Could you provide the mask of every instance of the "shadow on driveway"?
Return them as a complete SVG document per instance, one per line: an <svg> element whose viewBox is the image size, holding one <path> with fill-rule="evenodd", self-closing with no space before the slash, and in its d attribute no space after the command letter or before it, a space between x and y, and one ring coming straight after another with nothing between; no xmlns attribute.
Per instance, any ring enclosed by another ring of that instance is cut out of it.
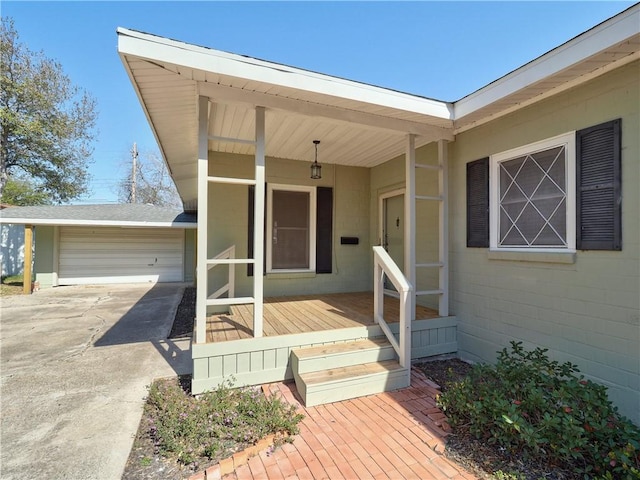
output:
<svg viewBox="0 0 640 480"><path fill-rule="evenodd" d="M65 286L42 290L31 295L3 297L0 326L0 377L2 392L0 475L3 479L42 478L99 479L121 479L142 413L148 385L156 378L191 372L190 339L166 340L185 284Z"/></svg>
<svg viewBox="0 0 640 480"><path fill-rule="evenodd" d="M101 336L94 343L94 347L103 347L148 342L152 344L174 370L176 374L191 373L191 350L184 350L184 346L190 343L188 339L173 340L168 338L178 306L182 298L182 294L187 285L179 284L154 284L136 303L123 313L119 320L114 324ZM110 305L111 309L116 305Z"/></svg>

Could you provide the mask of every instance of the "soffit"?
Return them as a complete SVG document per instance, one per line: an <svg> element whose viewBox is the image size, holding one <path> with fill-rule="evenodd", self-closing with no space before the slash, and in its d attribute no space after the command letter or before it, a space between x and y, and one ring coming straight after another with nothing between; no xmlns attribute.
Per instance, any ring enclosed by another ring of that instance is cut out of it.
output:
<svg viewBox="0 0 640 480"><path fill-rule="evenodd" d="M283 81L272 83L196 68L167 61L161 58L183 58L172 54L173 45L168 46L169 52L154 52L145 39L139 46L126 45L121 51L121 57L183 201L192 207L197 196L198 125L197 100L199 96L210 97L209 136L218 138L253 140L255 135L255 106L266 107L266 156L312 162L314 154L313 140L320 139L319 158L321 163L373 167L405 152L407 133L415 133L417 147L442 138L453 140L449 104L402 93L306 72L298 73L297 87ZM209 150L237 154L254 154L254 146L250 144L209 139ZM306 73L312 77L308 81L318 83L320 92L308 87ZM270 73L268 69L262 72L267 80ZM136 48L145 55L132 53ZM347 92L345 97L338 96L339 92ZM396 102L400 107L388 106Z"/></svg>

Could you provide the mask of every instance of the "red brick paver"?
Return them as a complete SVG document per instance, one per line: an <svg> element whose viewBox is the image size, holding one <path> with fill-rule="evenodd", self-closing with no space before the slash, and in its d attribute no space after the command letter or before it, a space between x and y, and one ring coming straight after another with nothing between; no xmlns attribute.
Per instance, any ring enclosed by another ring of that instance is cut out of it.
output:
<svg viewBox="0 0 640 480"><path fill-rule="evenodd" d="M295 437L293 442L271 451L265 450L247 460L243 455L233 456L236 461L234 472L228 473L229 464L221 462L219 470L207 469L206 479L218 478L221 472L224 480L248 479L257 480L284 479L288 480L393 479L473 480L478 478L443 456L445 438L450 430L445 417L436 406L435 398L439 391L438 386L431 382L415 367L412 371L411 386L406 389L308 408L302 406L293 383L276 383L262 386L266 393L279 395L288 402L296 405L305 418L300 425L300 434Z"/></svg>

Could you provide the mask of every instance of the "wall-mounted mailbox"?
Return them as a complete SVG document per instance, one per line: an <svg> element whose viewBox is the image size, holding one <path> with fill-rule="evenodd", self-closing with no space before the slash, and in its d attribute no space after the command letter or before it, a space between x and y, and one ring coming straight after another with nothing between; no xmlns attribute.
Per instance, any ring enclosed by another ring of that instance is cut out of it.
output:
<svg viewBox="0 0 640 480"><path fill-rule="evenodd" d="M343 245L358 245L359 243L359 238L357 237L341 237L340 242Z"/></svg>

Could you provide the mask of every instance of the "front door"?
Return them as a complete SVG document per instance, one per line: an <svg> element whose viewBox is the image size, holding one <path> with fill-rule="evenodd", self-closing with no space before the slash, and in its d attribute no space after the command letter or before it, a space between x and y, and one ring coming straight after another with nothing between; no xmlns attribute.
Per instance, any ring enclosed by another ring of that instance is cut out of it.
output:
<svg viewBox="0 0 640 480"><path fill-rule="evenodd" d="M382 245L400 269L404 272L404 190L400 190L384 194L380 198L381 220L380 224L381 228L380 236ZM394 289L390 282L386 282L386 288Z"/></svg>

